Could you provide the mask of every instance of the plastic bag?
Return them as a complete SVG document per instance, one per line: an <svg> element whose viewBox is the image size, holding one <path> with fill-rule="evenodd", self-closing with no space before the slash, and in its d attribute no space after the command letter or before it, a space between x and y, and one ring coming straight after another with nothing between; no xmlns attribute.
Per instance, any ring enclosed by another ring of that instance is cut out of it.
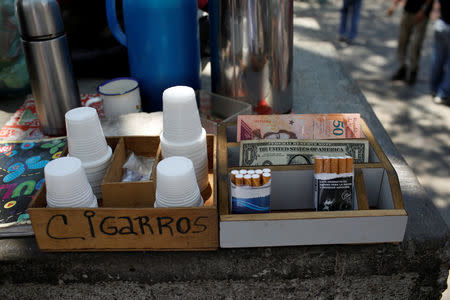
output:
<svg viewBox="0 0 450 300"><path fill-rule="evenodd" d="M29 80L19 34L17 20L14 10L14 0L2 0L0 3L0 95L12 95L23 94L29 92Z"/></svg>
<svg viewBox="0 0 450 300"><path fill-rule="evenodd" d="M133 152L129 152L128 158L124 165L123 164L124 174L122 178L122 182L148 181L150 178L155 158L151 157L139 156L135 155Z"/></svg>

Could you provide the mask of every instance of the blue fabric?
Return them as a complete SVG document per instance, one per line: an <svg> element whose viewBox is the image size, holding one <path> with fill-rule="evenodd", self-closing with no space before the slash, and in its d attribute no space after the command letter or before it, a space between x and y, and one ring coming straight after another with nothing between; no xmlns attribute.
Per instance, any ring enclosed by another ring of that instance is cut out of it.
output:
<svg viewBox="0 0 450 300"><path fill-rule="evenodd" d="M445 23L444 21L440 19L435 24L433 48L431 70L431 92L442 99L450 99L450 24Z"/></svg>
<svg viewBox="0 0 450 300"><path fill-rule="evenodd" d="M356 37L358 29L358 23L359 23L362 0L344 0L343 5L341 9L341 17L340 30L339 32L341 37L347 38L352 40ZM351 15L350 26L350 31L347 30L347 25L349 14Z"/></svg>

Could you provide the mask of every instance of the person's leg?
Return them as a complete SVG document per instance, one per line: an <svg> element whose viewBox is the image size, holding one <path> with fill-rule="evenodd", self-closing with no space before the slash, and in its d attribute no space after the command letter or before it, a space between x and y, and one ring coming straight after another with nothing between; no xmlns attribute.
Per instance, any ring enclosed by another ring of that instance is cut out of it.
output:
<svg viewBox="0 0 450 300"><path fill-rule="evenodd" d="M443 70L443 66L445 62L446 55L445 54L445 41L442 34L442 31L438 29L438 23L443 21L438 20L435 25L434 36L431 65L431 70L430 89L432 95L436 95L444 74Z"/></svg>
<svg viewBox="0 0 450 300"><path fill-rule="evenodd" d="M341 17L339 33L341 38L346 38L347 26L347 22L348 12L349 8L350 0L343 0L343 4L341 10Z"/></svg>
<svg viewBox="0 0 450 300"><path fill-rule="evenodd" d="M447 25L445 29L440 33L442 45L442 61L441 70L443 74L437 92L437 96L445 100L449 103L450 99L450 25Z"/></svg>
<svg viewBox="0 0 450 300"><path fill-rule="evenodd" d="M354 0L351 6L351 26L349 35L349 39L352 40L356 37L358 30L358 26L360 17L360 13L362 2L362 0Z"/></svg>
<svg viewBox="0 0 450 300"><path fill-rule="evenodd" d="M401 22L400 21L398 40L397 47L397 51L398 69L394 74L391 79L394 80L403 80L406 75L406 55L409 42L412 30L414 15L404 11L402 15Z"/></svg>
<svg viewBox="0 0 450 300"><path fill-rule="evenodd" d="M410 71L408 80L408 84L412 85L415 84L419 65L422 47L425 35L428 22L428 18L425 18L423 21L413 26L413 31L411 43L410 54Z"/></svg>

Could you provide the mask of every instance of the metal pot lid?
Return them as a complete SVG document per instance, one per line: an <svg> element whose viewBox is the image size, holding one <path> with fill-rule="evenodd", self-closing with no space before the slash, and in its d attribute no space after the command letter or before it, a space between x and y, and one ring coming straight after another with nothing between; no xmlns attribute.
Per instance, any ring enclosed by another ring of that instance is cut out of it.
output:
<svg viewBox="0 0 450 300"><path fill-rule="evenodd" d="M19 23L19 29L21 34L24 39L44 39L59 35L65 32L59 6L56 0L16 0L16 13Z"/></svg>

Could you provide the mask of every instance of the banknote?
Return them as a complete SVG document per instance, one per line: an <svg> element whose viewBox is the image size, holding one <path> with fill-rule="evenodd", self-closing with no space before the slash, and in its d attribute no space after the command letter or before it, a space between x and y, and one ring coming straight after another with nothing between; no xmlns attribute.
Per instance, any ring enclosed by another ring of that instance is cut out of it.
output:
<svg viewBox="0 0 450 300"><path fill-rule="evenodd" d="M241 141L240 146L240 166L279 165L289 165L310 164L314 164L314 156L326 156L335 157L348 155L354 158L355 163L367 163L369 156L369 144L366 139L314 140L298 140L288 139L286 140L253 140Z"/></svg>
<svg viewBox="0 0 450 300"><path fill-rule="evenodd" d="M360 114L286 114L282 115L239 115L237 122L237 141L245 140L274 139L338 139L361 138L360 118Z"/></svg>

